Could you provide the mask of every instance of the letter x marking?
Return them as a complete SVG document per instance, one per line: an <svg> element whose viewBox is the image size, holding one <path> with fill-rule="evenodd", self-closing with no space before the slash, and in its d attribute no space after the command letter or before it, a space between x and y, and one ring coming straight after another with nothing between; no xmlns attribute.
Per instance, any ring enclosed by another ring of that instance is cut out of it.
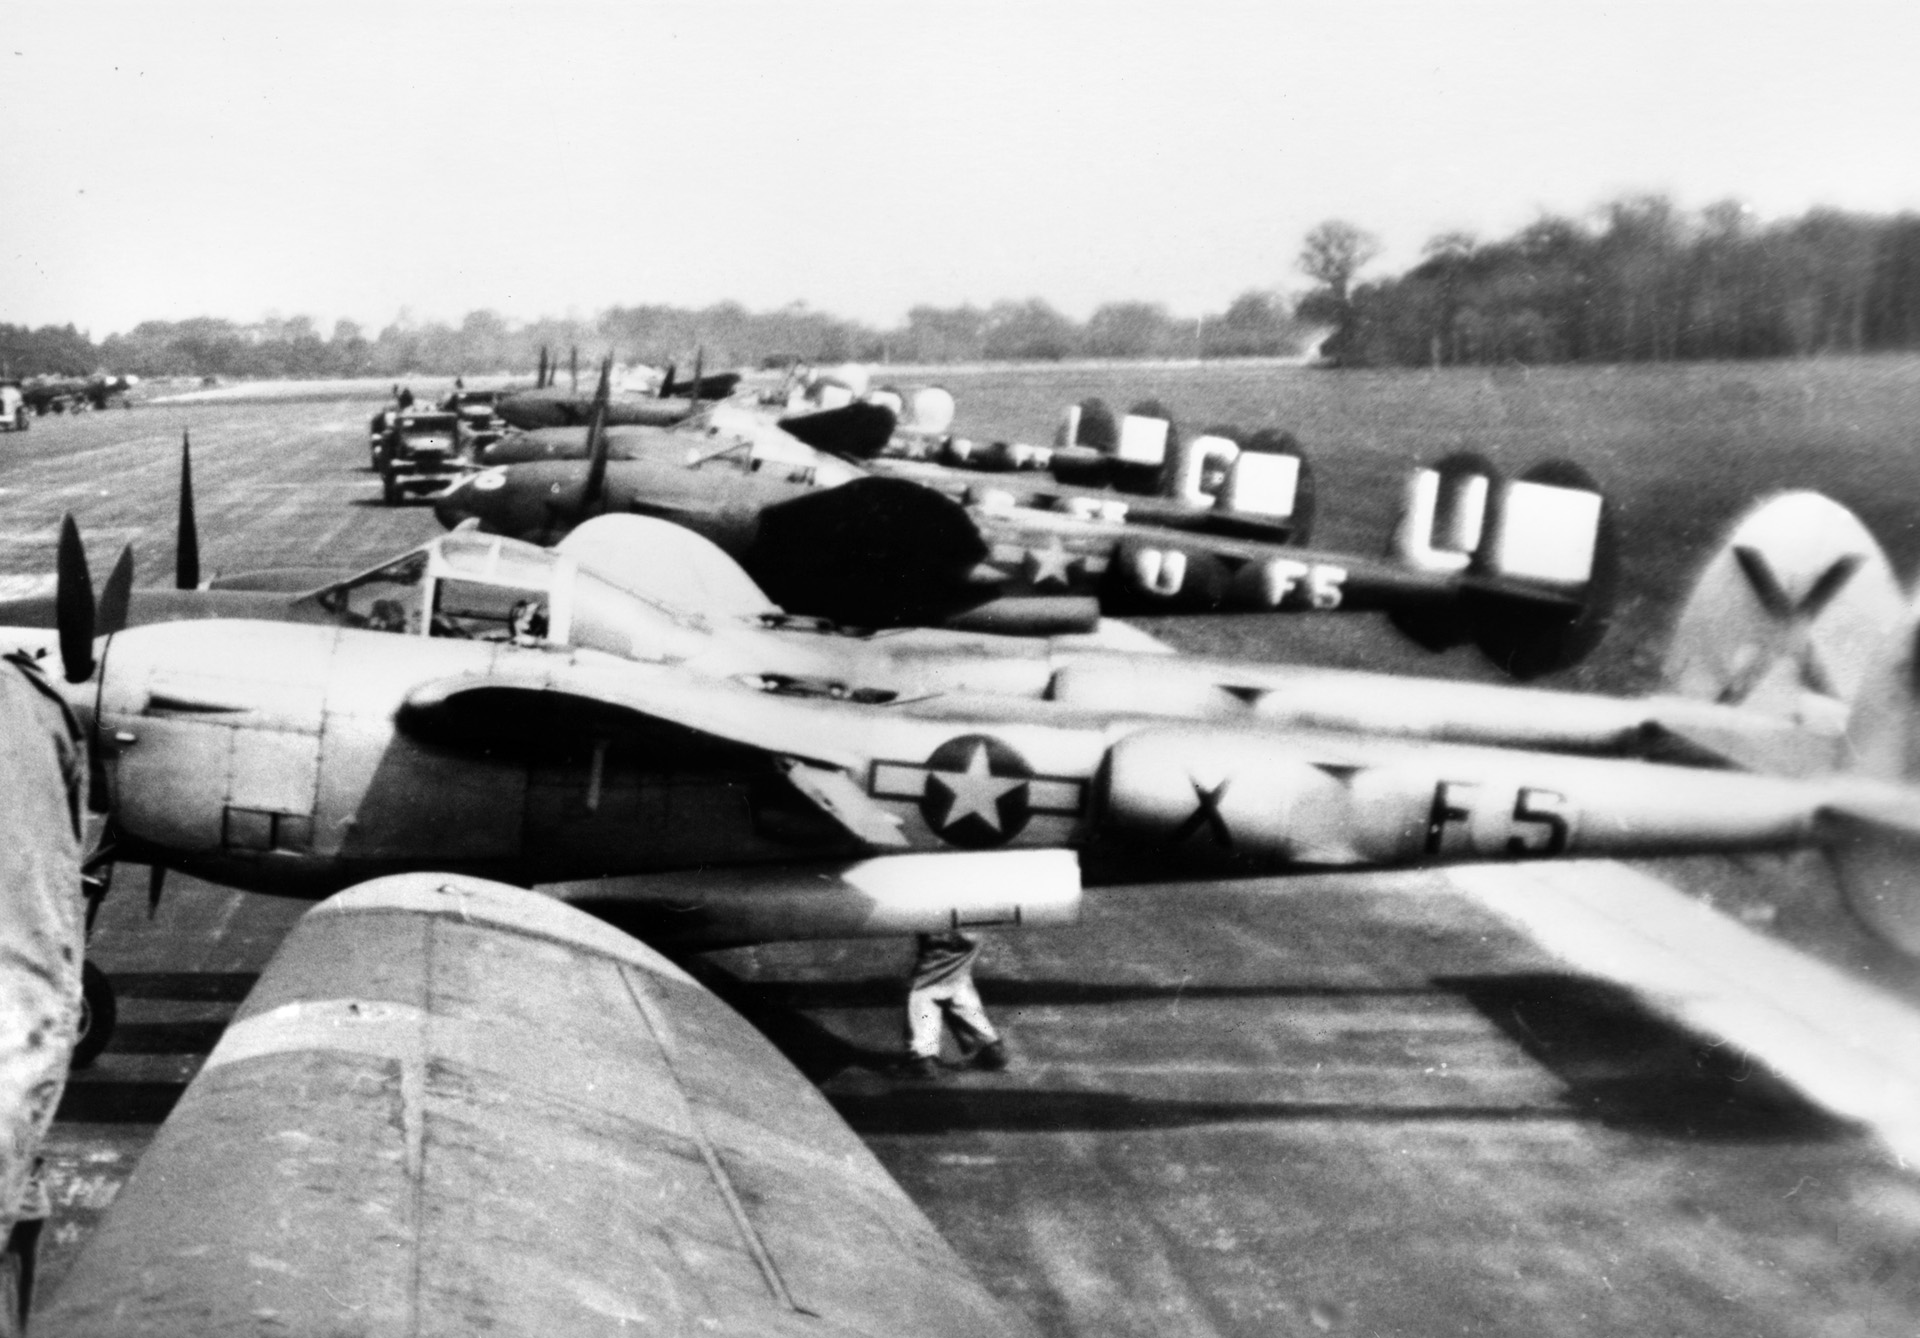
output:
<svg viewBox="0 0 1920 1338"><path fill-rule="evenodd" d="M1836 697L1840 695L1811 638L1812 625L1865 563L1860 554L1845 554L1834 561L1810 586L1797 603L1781 584L1764 555L1753 547L1735 546L1734 557L1763 613L1772 621L1772 627L1762 634L1762 644L1753 646L1746 664L1720 692L1719 702L1735 705L1745 700L1771 665L1791 656L1795 663L1802 687L1825 696Z"/></svg>
<svg viewBox="0 0 1920 1338"><path fill-rule="evenodd" d="M1223 780L1215 787L1208 789L1190 778L1197 802L1197 807L1175 832L1171 843L1178 844L1197 834L1204 827L1210 832L1216 844L1223 848L1231 850L1234 844L1230 831L1220 811L1220 804L1231 783L1231 779Z"/></svg>

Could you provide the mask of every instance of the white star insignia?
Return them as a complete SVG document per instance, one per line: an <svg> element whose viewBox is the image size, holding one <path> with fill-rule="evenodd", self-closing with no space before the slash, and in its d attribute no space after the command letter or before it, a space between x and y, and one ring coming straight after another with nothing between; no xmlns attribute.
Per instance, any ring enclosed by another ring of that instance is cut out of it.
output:
<svg viewBox="0 0 1920 1338"><path fill-rule="evenodd" d="M1025 555L1025 565L1029 583L1037 586L1053 580L1065 585L1070 584L1069 569L1073 560L1056 535L1045 550L1028 549Z"/></svg>
<svg viewBox="0 0 1920 1338"><path fill-rule="evenodd" d="M968 816L976 816L996 832L1002 831L998 802L1003 796L1027 783L1023 777L1002 777L991 774L986 745L977 744L963 772L936 771L929 773L929 781L938 785L949 794L951 801L941 827L952 827Z"/></svg>

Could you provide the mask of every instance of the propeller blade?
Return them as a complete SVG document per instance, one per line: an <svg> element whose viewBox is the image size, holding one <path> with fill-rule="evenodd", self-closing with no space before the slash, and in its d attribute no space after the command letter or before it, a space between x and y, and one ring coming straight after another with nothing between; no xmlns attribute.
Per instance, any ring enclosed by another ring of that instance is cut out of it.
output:
<svg viewBox="0 0 1920 1338"><path fill-rule="evenodd" d="M150 921L156 917L162 894L167 870L164 866L156 864L149 867L148 913Z"/></svg>
<svg viewBox="0 0 1920 1338"><path fill-rule="evenodd" d="M91 937L100 908L110 890L118 855L118 835L110 817L101 830L95 849L83 860L81 867L81 880L85 909L85 930L87 938Z"/></svg>
<svg viewBox="0 0 1920 1338"><path fill-rule="evenodd" d="M609 448L607 432L607 421L610 399L611 357L603 365L589 418L588 437L589 467L582 495L583 511L590 508L599 501L604 488Z"/></svg>
<svg viewBox="0 0 1920 1338"><path fill-rule="evenodd" d="M94 593L83 547L75 521L70 513L64 517L59 541L56 594L56 621L64 673L69 682L78 683L90 678L96 665L92 653L96 612Z"/></svg>
<svg viewBox="0 0 1920 1338"><path fill-rule="evenodd" d="M701 394L701 383L703 374L704 346L697 346L693 379L691 387L691 408L697 412Z"/></svg>
<svg viewBox="0 0 1920 1338"><path fill-rule="evenodd" d="M133 551L130 544L124 546L100 594L95 626L100 635L110 635L123 629L127 624L134 571Z"/></svg>
<svg viewBox="0 0 1920 1338"><path fill-rule="evenodd" d="M571 387L572 392L577 394L578 388L579 364L577 344L570 347L570 365Z"/></svg>
<svg viewBox="0 0 1920 1338"><path fill-rule="evenodd" d="M536 389L546 389L548 372L548 348L543 344L540 348L537 374L536 379Z"/></svg>
<svg viewBox="0 0 1920 1338"><path fill-rule="evenodd" d="M201 580L198 536L192 485L189 433L183 430L176 546L176 588L184 590L197 588Z"/></svg>
<svg viewBox="0 0 1920 1338"><path fill-rule="evenodd" d="M672 396L675 391L675 383L677 372L677 362L669 362L658 392L658 397L665 398Z"/></svg>

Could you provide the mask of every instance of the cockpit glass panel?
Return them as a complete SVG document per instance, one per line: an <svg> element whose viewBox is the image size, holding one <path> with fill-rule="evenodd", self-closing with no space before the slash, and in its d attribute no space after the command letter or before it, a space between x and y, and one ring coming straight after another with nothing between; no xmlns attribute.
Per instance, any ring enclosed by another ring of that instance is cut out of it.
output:
<svg viewBox="0 0 1920 1338"><path fill-rule="evenodd" d="M378 569L320 593L320 606L341 619L343 625L371 630L416 633L421 628L421 585L429 560L425 550L416 550Z"/></svg>
<svg viewBox="0 0 1920 1338"><path fill-rule="evenodd" d="M467 580L444 578L435 583L435 608L431 623L431 635L475 640L528 642L546 639L548 628L548 614L543 592Z"/></svg>
<svg viewBox="0 0 1920 1338"><path fill-rule="evenodd" d="M536 546L497 536L460 532L441 536L436 542L444 574L491 584L535 588L543 591L550 587L557 560L553 554Z"/></svg>

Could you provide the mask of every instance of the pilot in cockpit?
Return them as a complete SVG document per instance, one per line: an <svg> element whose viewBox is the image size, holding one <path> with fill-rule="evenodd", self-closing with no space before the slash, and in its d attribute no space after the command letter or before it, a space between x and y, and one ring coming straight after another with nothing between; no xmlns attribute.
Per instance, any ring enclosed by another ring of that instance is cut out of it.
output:
<svg viewBox="0 0 1920 1338"><path fill-rule="evenodd" d="M510 618L511 638L514 644L524 646L537 644L545 640L548 633L549 621L545 607L541 602L533 599L526 599L517 602L512 609Z"/></svg>

